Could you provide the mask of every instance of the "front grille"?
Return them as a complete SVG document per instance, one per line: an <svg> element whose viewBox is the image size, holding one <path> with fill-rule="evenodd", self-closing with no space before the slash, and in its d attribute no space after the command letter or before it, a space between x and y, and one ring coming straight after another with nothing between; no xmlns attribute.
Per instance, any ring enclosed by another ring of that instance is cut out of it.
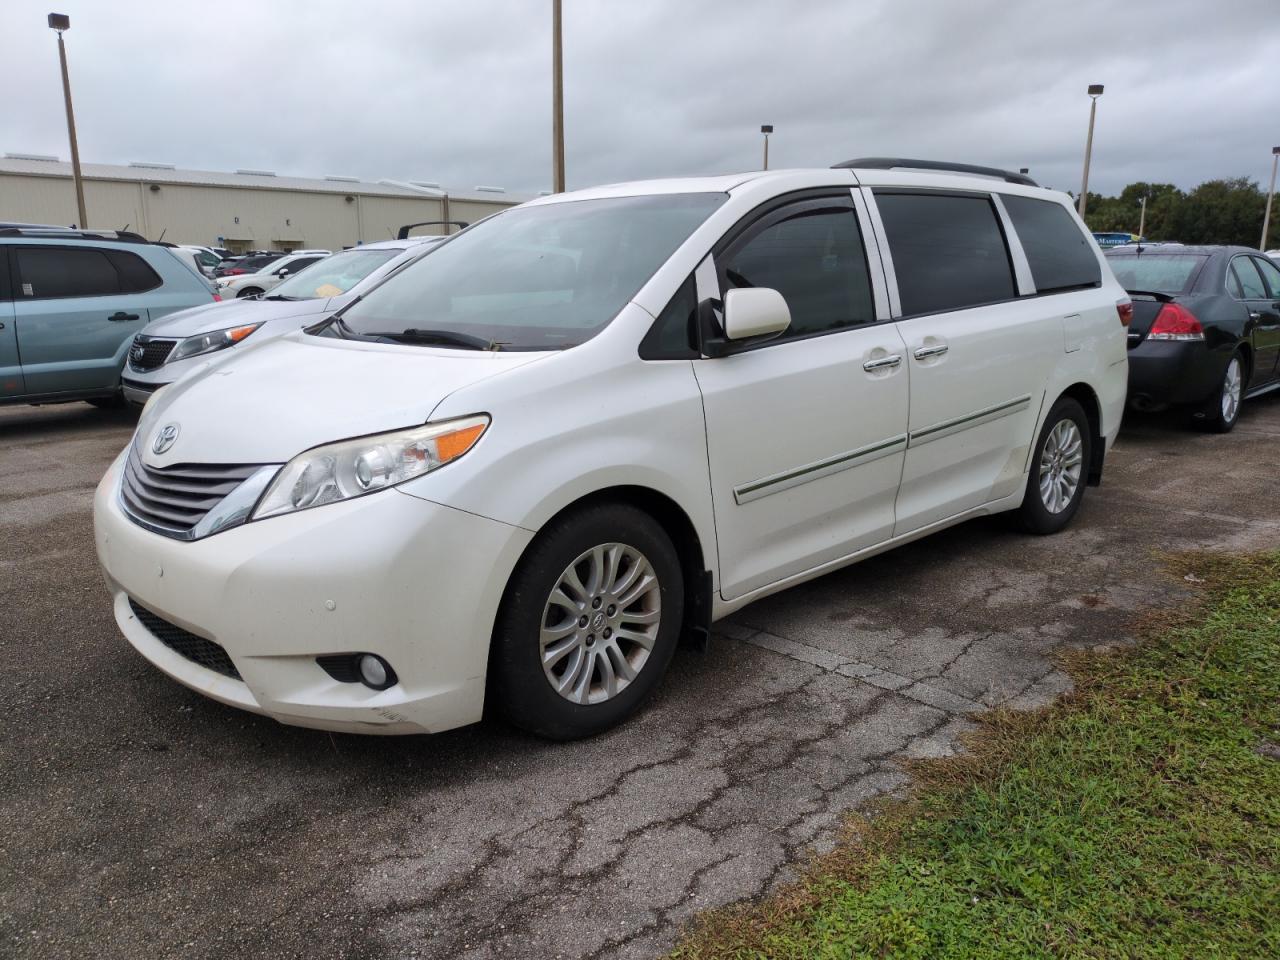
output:
<svg viewBox="0 0 1280 960"><path fill-rule="evenodd" d="M259 469L261 465L217 464L182 464L161 468L151 467L144 463L135 445L126 460L121 489L122 499L126 512L137 521L160 532L179 538L185 538L213 507Z"/></svg>
<svg viewBox="0 0 1280 960"><path fill-rule="evenodd" d="M141 371L151 370L162 365L169 356L177 341L169 339L153 339L139 334L134 340L129 353L129 363L132 368Z"/></svg>
<svg viewBox="0 0 1280 960"><path fill-rule="evenodd" d="M129 598L130 607L141 624L159 641L181 656L198 665L235 680L242 680L241 675L224 648L215 642L195 635L167 621L138 604L133 598Z"/></svg>

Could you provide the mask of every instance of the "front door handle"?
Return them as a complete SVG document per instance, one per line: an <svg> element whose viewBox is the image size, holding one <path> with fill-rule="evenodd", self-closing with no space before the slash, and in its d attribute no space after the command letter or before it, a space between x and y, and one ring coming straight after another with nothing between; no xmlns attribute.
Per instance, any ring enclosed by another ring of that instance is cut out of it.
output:
<svg viewBox="0 0 1280 960"><path fill-rule="evenodd" d="M1261 318L1261 314L1256 311L1251 311L1249 315L1252 320L1258 320Z"/></svg>
<svg viewBox="0 0 1280 960"><path fill-rule="evenodd" d="M863 367L864 371L873 372L877 370L895 368L900 365L902 359L900 355L891 355L880 358L864 362Z"/></svg>
<svg viewBox="0 0 1280 960"><path fill-rule="evenodd" d="M128 314L121 311L119 311L107 318L110 322L124 322L136 320L140 318L140 314Z"/></svg>
<svg viewBox="0 0 1280 960"><path fill-rule="evenodd" d="M949 346L944 344L930 346L917 348L913 353L914 358L918 360L923 360L933 357L945 355L949 351Z"/></svg>

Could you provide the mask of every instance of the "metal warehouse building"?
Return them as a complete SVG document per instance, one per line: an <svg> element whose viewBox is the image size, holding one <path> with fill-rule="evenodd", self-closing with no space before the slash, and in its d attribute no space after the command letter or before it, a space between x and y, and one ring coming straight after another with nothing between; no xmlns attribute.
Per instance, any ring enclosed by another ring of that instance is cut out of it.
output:
<svg viewBox="0 0 1280 960"><path fill-rule="evenodd" d="M132 163L126 166L82 164L88 227L134 230L152 240L223 246L233 250L323 248L332 250L392 237L401 225L432 220L474 221L518 202L494 187L454 193L432 183L392 181L365 182L351 177L297 178L244 169L231 174L179 169L167 164ZM72 225L78 218L70 163L49 157L7 153L0 161L0 221ZM423 233L440 232L438 228L424 228Z"/></svg>

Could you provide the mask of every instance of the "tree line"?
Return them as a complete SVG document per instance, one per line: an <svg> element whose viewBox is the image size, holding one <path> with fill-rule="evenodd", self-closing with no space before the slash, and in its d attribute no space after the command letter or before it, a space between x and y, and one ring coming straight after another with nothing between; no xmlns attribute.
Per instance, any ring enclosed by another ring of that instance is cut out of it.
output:
<svg viewBox="0 0 1280 960"><path fill-rule="evenodd" d="M1246 178L1206 181L1187 193L1172 184L1137 182L1126 186L1116 198L1089 192L1085 221L1094 232L1121 232L1138 233L1141 219L1141 199L1147 197L1144 236L1151 240L1178 241L1189 244L1226 244L1256 247L1260 240L1267 197L1256 181ZM1272 217L1264 250L1280 247L1280 203L1273 202Z"/></svg>

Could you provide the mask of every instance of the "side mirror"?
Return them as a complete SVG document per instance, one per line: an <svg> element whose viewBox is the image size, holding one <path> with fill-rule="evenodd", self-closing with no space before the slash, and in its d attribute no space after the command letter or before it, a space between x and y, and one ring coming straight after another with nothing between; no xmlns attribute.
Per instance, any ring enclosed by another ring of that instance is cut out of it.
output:
<svg viewBox="0 0 1280 960"><path fill-rule="evenodd" d="M276 272L275 276L282 278L286 277L289 273L288 268L282 268Z"/></svg>
<svg viewBox="0 0 1280 960"><path fill-rule="evenodd" d="M777 290L769 288L739 288L728 291L724 299L724 312L723 325L727 339L734 341L781 334L789 327L791 320L790 312L785 300Z"/></svg>

